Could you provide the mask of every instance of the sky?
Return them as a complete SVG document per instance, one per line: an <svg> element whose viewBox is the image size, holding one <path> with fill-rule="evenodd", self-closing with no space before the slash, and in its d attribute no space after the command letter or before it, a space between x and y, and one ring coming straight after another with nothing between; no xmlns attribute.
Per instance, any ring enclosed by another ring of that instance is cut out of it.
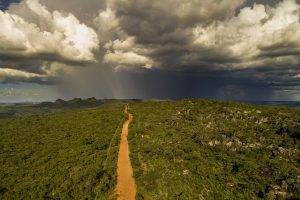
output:
<svg viewBox="0 0 300 200"><path fill-rule="evenodd" d="M0 0L0 102L27 102L52 101L58 98L68 99L76 97L86 98L90 97L103 98L173 99L190 98L212 98L228 100L283 100L300 101L300 1L296 0L163 0L85 0Z"/></svg>

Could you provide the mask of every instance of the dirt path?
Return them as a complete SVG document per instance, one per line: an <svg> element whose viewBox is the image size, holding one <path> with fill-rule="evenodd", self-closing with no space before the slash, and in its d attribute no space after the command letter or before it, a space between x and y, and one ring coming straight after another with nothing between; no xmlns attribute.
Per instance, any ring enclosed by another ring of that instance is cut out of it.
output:
<svg viewBox="0 0 300 200"><path fill-rule="evenodd" d="M119 151L117 167L117 188L116 186L117 198L119 200L134 200L135 198L136 192L136 188L135 181L133 177L133 171L130 160L129 153L129 147L127 138L128 134L128 127L134 117L128 111L128 104L125 108L124 112L128 115L128 119L124 122L121 137L121 141Z"/></svg>

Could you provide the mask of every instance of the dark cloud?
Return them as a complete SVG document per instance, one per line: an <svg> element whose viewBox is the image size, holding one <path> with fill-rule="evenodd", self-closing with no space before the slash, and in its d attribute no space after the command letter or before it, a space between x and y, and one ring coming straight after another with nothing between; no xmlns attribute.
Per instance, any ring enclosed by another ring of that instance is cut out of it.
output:
<svg viewBox="0 0 300 200"><path fill-rule="evenodd" d="M231 99L253 99L280 98L286 95L298 95L300 72L298 68L300 61L300 25L299 21L300 5L298 0L215 0L211 1L177 0L150 1L144 0L91 0L87 2L80 0L68 0L64 1L54 0L25 0L17 4L12 4L1 17L12 24L13 30L0 30L0 36L3 35L0 46L0 82L35 82L41 84L62 84L62 92L68 97L74 96L118 98L156 98L209 97ZM19 31L23 32L24 37L20 37ZM20 20L11 20L15 16ZM45 37L48 33L50 38ZM64 23L66 19L69 23Z"/></svg>
<svg viewBox="0 0 300 200"><path fill-rule="evenodd" d="M106 1L104 0L91 0L87 1L77 0L64 0L63 2L60 0L41 0L41 4L45 5L50 11L54 11L56 10L67 13L71 13L75 15L80 21L86 24L91 25L92 19L98 14L99 10L102 10L106 8Z"/></svg>
<svg viewBox="0 0 300 200"><path fill-rule="evenodd" d="M241 0L227 1L229 0L217 1L211 1L208 3L204 1L193 1L189 0L173 1L169 0L150 2L145 0L131 1L118 1L114 0L110 2L110 6L115 10L116 14L120 19L122 28L130 35L136 36L139 42L146 42L144 43L159 41L161 42L170 40L169 35L173 33L179 34L181 30L187 27L191 27L199 23L204 24L209 23L214 20L223 19L231 15L234 11L242 2Z"/></svg>
<svg viewBox="0 0 300 200"><path fill-rule="evenodd" d="M0 11L0 24L2 28L0 31L0 68L1 82L35 82L45 84L52 84L60 77L64 75L68 68L75 65L78 66L88 65L97 62L94 54L99 50L99 39L94 29L82 23L71 13L64 13L57 10L51 11L37 0L26 0L17 5L12 5L8 11ZM21 15L25 11L31 15L27 18ZM19 16L19 11L22 11Z"/></svg>
<svg viewBox="0 0 300 200"><path fill-rule="evenodd" d="M17 3L18 3L22 0L0 0L0 10L4 11L5 10L12 4Z"/></svg>
<svg viewBox="0 0 300 200"><path fill-rule="evenodd" d="M235 8L243 3L239 0L231 1L224 0L220 3L219 1L212 1L209 3L202 1L192 1L188 0L182 1L170 1L168 0L156 2L151 2L143 0L138 1L110 1L110 5L115 12L122 30L130 36L134 37L137 44L150 49L151 53L147 55L151 57L156 63L156 67L162 68L175 69L181 66L181 69L190 70L188 66L197 66L202 69L210 63L227 62L233 61L233 58L221 49L217 54L209 49L202 47L198 48L193 46L193 29L196 25L200 24L204 25L209 24L216 20L223 20L233 15Z"/></svg>
<svg viewBox="0 0 300 200"><path fill-rule="evenodd" d="M80 72L80 76L64 85L62 92L65 95L64 98L72 98L77 96L86 97L95 96L99 98L127 98L150 99L170 99L193 98L213 98L233 100L272 100L274 93L281 94L283 98L287 99L287 95L297 94L299 90L299 82L292 82L288 83L284 80L278 81L279 71L275 74L268 77L265 81L256 75L261 72L263 77L268 74L268 70L242 70L231 72L227 71L205 72L181 72L154 70L148 71L141 71L137 73L131 72L121 72L115 73L109 67L105 68L99 68L95 67ZM282 92L288 90L288 93Z"/></svg>
<svg viewBox="0 0 300 200"><path fill-rule="evenodd" d="M189 1L171 2L167 0L160 2L151 2L142 0L136 1L120 1L110 0L109 5L113 10L118 20L120 28L126 33L125 37L134 37L135 41L134 47L148 49L148 52L140 54L147 57L153 61L153 68L165 70L194 71L210 71L228 69L228 70L237 69L278 65L297 65L297 58L300 47L297 37L300 29L299 18L300 6L292 0L278 1L256 1L256 6L253 1L222 1L221 5L214 2L206 3L202 1ZM273 6L272 10L264 6ZM236 15L234 14L237 10L239 11ZM131 49L131 52L137 52ZM287 57L282 60L281 57ZM118 49L112 49L118 51Z"/></svg>
<svg viewBox="0 0 300 200"><path fill-rule="evenodd" d="M253 6L255 4L261 4L265 5L274 6L283 0L246 0L245 2L240 8L244 7ZM300 3L300 0L296 0L297 3Z"/></svg>
<svg viewBox="0 0 300 200"><path fill-rule="evenodd" d="M49 77L45 78L37 77L29 77L19 76L13 75L15 76L7 76L4 78L0 78L2 84L11 84L28 83L36 83L42 85L50 85L57 84L58 82L58 78L56 77ZM0 71L0 75L1 77L1 73Z"/></svg>

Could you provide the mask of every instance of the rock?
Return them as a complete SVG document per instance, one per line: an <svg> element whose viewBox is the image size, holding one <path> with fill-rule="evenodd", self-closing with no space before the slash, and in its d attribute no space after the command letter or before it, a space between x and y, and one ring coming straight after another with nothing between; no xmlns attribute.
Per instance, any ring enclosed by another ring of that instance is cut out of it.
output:
<svg viewBox="0 0 300 200"><path fill-rule="evenodd" d="M90 97L92 98L87 98L86 101L90 102L94 102L98 100L94 97Z"/></svg>
<svg viewBox="0 0 300 200"><path fill-rule="evenodd" d="M232 183L227 183L228 186L233 187L235 185Z"/></svg>
<svg viewBox="0 0 300 200"><path fill-rule="evenodd" d="M66 102L69 104L72 104L77 103L82 101L82 99L80 98L75 98Z"/></svg>
<svg viewBox="0 0 300 200"><path fill-rule="evenodd" d="M188 170L183 170L183 175L188 175L190 171Z"/></svg>
<svg viewBox="0 0 300 200"><path fill-rule="evenodd" d="M209 122L206 127L207 128L211 128L212 126L212 122Z"/></svg>
<svg viewBox="0 0 300 200"><path fill-rule="evenodd" d="M260 148L262 146L261 143L256 142L255 144L257 148Z"/></svg>
<svg viewBox="0 0 300 200"><path fill-rule="evenodd" d="M269 122L268 121L268 119L267 118L263 118L255 122L258 124L261 124Z"/></svg>
<svg viewBox="0 0 300 200"><path fill-rule="evenodd" d="M217 140L216 141L215 139L214 144L217 145L221 144L221 142Z"/></svg>
<svg viewBox="0 0 300 200"><path fill-rule="evenodd" d="M242 144L242 142L237 138L238 139L234 139L234 140L238 146L241 146Z"/></svg>
<svg viewBox="0 0 300 200"><path fill-rule="evenodd" d="M282 147L279 147L278 150L281 154L283 154L287 151Z"/></svg>
<svg viewBox="0 0 300 200"><path fill-rule="evenodd" d="M229 147L233 144L232 143L231 141L225 144L227 145L225 146Z"/></svg>
<svg viewBox="0 0 300 200"><path fill-rule="evenodd" d="M279 185L270 185L266 187L266 191L267 193L272 192L276 193L275 194L282 189L281 188Z"/></svg>
<svg viewBox="0 0 300 200"><path fill-rule="evenodd" d="M54 102L57 104L61 104L65 103L65 101L61 99L58 99Z"/></svg>
<svg viewBox="0 0 300 200"><path fill-rule="evenodd" d="M287 198L288 194L289 193L285 192L277 191L279 192L275 193L276 194L282 198L285 199Z"/></svg>

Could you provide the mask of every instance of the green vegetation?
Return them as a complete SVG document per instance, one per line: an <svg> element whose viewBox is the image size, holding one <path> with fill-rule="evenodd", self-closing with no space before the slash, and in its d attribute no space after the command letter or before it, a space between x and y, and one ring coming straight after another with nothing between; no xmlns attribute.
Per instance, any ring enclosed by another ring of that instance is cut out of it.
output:
<svg viewBox="0 0 300 200"><path fill-rule="evenodd" d="M98 107L98 106L111 104L118 103L124 103L135 102L139 100L116 100L110 99L98 100L94 98L83 99L79 98L74 98L74 99L67 101L60 99L59 99L54 102L44 102L37 104L30 103L8 104L0 104L0 119L2 118L26 116L38 115L47 114L55 112L69 111L70 110L82 108L89 108Z"/></svg>
<svg viewBox="0 0 300 200"><path fill-rule="evenodd" d="M181 101L147 102L139 104L131 104L130 109L134 116L133 122L130 126L129 139L133 168L138 190L137 199L253 199L300 199L300 110L283 107L259 106L250 105L233 102L222 102L207 100L183 100Z"/></svg>
<svg viewBox="0 0 300 200"><path fill-rule="evenodd" d="M88 100L75 99L70 101L59 100L55 102L30 105L0 106L0 155L0 199L113 199L116 180L116 168L121 128L124 119L123 110L125 103L130 102L130 111L134 117L129 129L129 139L133 169L138 191L137 199L167 200L172 199L286 199L300 199L300 110L283 107L260 106L230 102L223 102L208 100L194 100L146 102L103 100L88 99Z"/></svg>
<svg viewBox="0 0 300 200"><path fill-rule="evenodd" d="M19 113L27 113L20 117L0 119L0 199L107 199L112 193L115 186L116 168L120 128L124 117L122 113L124 106L122 103L109 103L94 108L74 109L69 109L48 114L41 112L34 106L26 106L26 112L22 109ZM43 115L32 115L37 113L43 113ZM13 110L19 107L12 107ZM114 133L118 126L118 131Z"/></svg>

